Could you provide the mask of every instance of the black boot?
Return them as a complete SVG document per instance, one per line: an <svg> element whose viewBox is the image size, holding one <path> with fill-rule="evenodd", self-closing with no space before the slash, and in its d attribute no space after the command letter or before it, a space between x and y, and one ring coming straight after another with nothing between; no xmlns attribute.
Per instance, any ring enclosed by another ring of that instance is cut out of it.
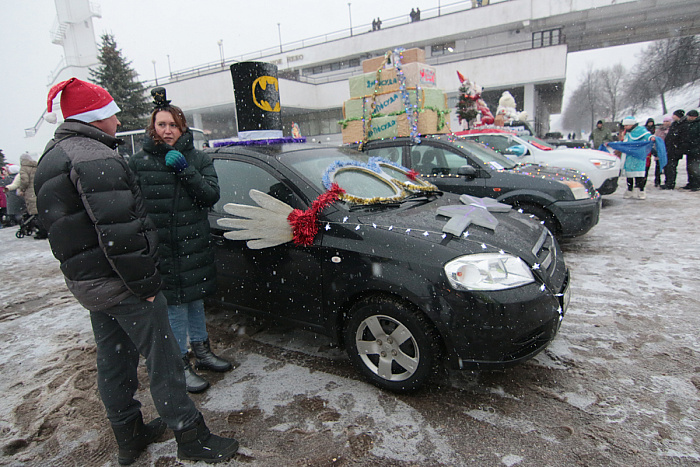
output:
<svg viewBox="0 0 700 467"><path fill-rule="evenodd" d="M144 425L140 411L137 418L130 422L124 425L111 425L119 447L118 458L119 465L129 465L133 463L146 448L150 444L159 438L166 431L166 425L159 417L149 423Z"/></svg>
<svg viewBox="0 0 700 467"><path fill-rule="evenodd" d="M187 391L191 393L198 393L202 392L207 389L210 385L208 381L203 378L195 373L191 366L189 358L186 353L183 357L184 369Z"/></svg>
<svg viewBox="0 0 700 467"><path fill-rule="evenodd" d="M225 438L211 434L205 423L201 414L193 426L186 429L173 431L178 445L178 458L185 460L202 461L209 463L217 463L225 461L231 458L237 452L239 445L238 441L232 438Z"/></svg>
<svg viewBox="0 0 700 467"><path fill-rule="evenodd" d="M204 369L219 372L223 372L231 370L233 368L231 363L215 355L211 350L208 338L205 342L189 342L196 358L195 363L195 369Z"/></svg>

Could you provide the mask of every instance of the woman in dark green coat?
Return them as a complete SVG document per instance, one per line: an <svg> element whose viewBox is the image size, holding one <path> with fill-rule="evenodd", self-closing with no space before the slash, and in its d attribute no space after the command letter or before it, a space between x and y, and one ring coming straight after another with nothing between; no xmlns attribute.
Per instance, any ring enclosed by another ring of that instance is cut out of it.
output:
<svg viewBox="0 0 700 467"><path fill-rule="evenodd" d="M226 372L232 368L231 363L211 353L205 320L203 298L216 290L216 272L210 236L208 210L220 199L218 180L211 157L193 146L193 137L182 110L166 101L164 89L160 93L154 93L156 107L151 116L142 151L130 158L129 165L137 175L149 217L154 221L158 229L159 242L158 251L160 262L159 269L163 278L163 292L167 300L170 323L182 353L188 392L200 392L209 388L209 383L192 369L187 352L187 337L196 358L195 368Z"/></svg>

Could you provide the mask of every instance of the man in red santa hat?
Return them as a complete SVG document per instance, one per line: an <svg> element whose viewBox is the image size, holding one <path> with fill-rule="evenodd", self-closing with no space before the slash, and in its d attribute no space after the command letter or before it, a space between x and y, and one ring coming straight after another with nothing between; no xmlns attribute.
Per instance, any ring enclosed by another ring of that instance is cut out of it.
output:
<svg viewBox="0 0 700 467"><path fill-rule="evenodd" d="M116 115L120 109L106 90L94 84L72 78L51 88L47 102L49 121L57 121L52 109L54 98L61 92L60 105L65 121L59 126L40 160L34 180L40 220L47 230L53 253L59 261L69 289L80 303L89 311L97 348L98 388L119 447L118 461L122 465L130 464L169 427L175 431L179 458L198 461L217 462L233 457L238 448L238 441L211 435L201 414L187 394L179 350L169 324L166 300L160 291L161 283L156 254L158 238L154 224L146 215L138 184L123 158L115 150L120 141L115 136L119 121ZM137 370L139 355L146 357L152 398L160 417L144 425L139 402L133 398L138 387Z"/></svg>

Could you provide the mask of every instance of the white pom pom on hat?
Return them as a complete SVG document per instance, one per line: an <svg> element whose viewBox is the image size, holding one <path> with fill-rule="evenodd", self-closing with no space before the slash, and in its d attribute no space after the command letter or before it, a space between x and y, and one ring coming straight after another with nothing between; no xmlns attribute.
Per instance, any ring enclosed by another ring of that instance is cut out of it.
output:
<svg viewBox="0 0 700 467"><path fill-rule="evenodd" d="M88 123L108 118L120 111L110 94L100 86L80 80L75 77L57 84L50 89L47 100L47 113L44 118L48 123L57 123L57 117L53 110L53 101L59 92L61 93L61 109L64 119L74 119Z"/></svg>

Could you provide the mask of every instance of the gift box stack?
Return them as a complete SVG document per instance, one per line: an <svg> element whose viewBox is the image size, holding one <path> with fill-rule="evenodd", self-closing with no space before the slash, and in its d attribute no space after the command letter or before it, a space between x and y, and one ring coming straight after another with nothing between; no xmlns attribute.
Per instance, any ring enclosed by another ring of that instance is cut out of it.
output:
<svg viewBox="0 0 700 467"><path fill-rule="evenodd" d="M423 49L415 48L366 60L362 63L364 73L350 78L349 83L351 98L343 103L343 142L347 143L401 136L412 136L412 132L420 134L450 133L446 93L436 87L436 73L435 68L424 63L425 54ZM401 61L392 67L389 63L392 59Z"/></svg>

